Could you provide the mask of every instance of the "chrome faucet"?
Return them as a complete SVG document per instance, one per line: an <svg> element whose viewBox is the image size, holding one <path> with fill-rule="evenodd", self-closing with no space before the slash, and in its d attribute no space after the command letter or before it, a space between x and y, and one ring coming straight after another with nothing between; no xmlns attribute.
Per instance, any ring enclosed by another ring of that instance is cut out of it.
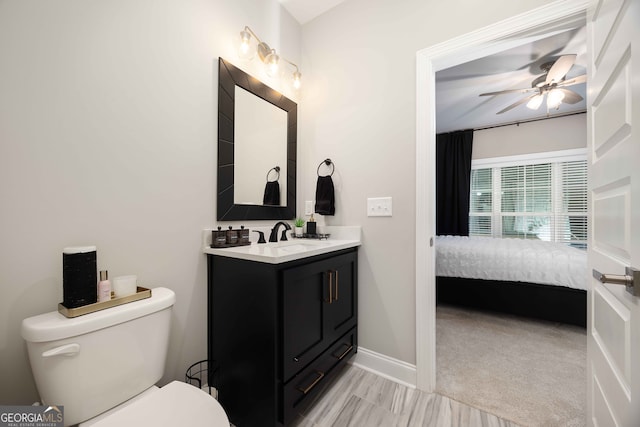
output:
<svg viewBox="0 0 640 427"><path fill-rule="evenodd" d="M269 239L269 242L276 242L278 241L277 237L277 233L280 226L284 225L285 229L282 233L280 241L284 241L288 240L286 236L286 232L287 230L291 230L291 226L287 223L282 221L278 221L274 226L271 231Z"/></svg>

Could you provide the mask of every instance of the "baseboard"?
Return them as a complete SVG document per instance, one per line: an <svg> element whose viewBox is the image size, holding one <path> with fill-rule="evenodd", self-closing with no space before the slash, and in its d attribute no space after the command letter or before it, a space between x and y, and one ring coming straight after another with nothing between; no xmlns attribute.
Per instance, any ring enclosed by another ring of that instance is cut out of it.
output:
<svg viewBox="0 0 640 427"><path fill-rule="evenodd" d="M416 381L417 377L415 365L384 355L358 346L358 351L350 363L360 368L374 373L390 380L411 388L416 388Z"/></svg>

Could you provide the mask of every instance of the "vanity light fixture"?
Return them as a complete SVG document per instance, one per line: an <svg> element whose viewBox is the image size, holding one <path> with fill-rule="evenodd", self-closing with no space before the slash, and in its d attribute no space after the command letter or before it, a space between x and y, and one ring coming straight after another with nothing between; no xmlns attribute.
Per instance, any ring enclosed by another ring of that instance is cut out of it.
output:
<svg viewBox="0 0 640 427"><path fill-rule="evenodd" d="M244 30L240 32L240 39L239 56L243 59L252 59L256 52L261 61L265 64L267 74L271 77L276 77L280 71L280 63L283 62L288 64L295 68L295 70L292 75L294 88L299 89L301 85L301 74L296 64L278 55L275 49L272 49L268 44L264 42L246 25ZM257 45L256 49L252 48L251 43L252 38L256 39Z"/></svg>

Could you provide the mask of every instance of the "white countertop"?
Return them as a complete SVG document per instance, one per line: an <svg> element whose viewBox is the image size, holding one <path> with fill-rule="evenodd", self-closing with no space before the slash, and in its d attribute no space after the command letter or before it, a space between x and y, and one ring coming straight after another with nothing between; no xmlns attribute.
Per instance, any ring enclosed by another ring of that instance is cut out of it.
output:
<svg viewBox="0 0 640 427"><path fill-rule="evenodd" d="M321 240L289 237L287 241L283 241L261 244L257 244L258 233L251 233L252 245L223 248L211 248L211 229L204 229L203 234L203 252L207 254L223 256L273 264L277 264L296 260L344 249L360 246L361 226L324 226L324 233L330 234L330 238ZM265 231L264 226L251 229ZM266 239L268 239L269 231L265 232Z"/></svg>

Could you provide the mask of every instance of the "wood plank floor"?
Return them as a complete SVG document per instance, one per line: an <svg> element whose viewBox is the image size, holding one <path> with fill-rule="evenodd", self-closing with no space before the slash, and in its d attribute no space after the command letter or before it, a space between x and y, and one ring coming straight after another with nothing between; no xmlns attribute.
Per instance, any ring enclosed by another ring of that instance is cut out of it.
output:
<svg viewBox="0 0 640 427"><path fill-rule="evenodd" d="M342 373L299 418L294 425L298 427L373 427L377 426L384 427L518 427L516 424L438 394L422 392L394 382L349 364Z"/></svg>

